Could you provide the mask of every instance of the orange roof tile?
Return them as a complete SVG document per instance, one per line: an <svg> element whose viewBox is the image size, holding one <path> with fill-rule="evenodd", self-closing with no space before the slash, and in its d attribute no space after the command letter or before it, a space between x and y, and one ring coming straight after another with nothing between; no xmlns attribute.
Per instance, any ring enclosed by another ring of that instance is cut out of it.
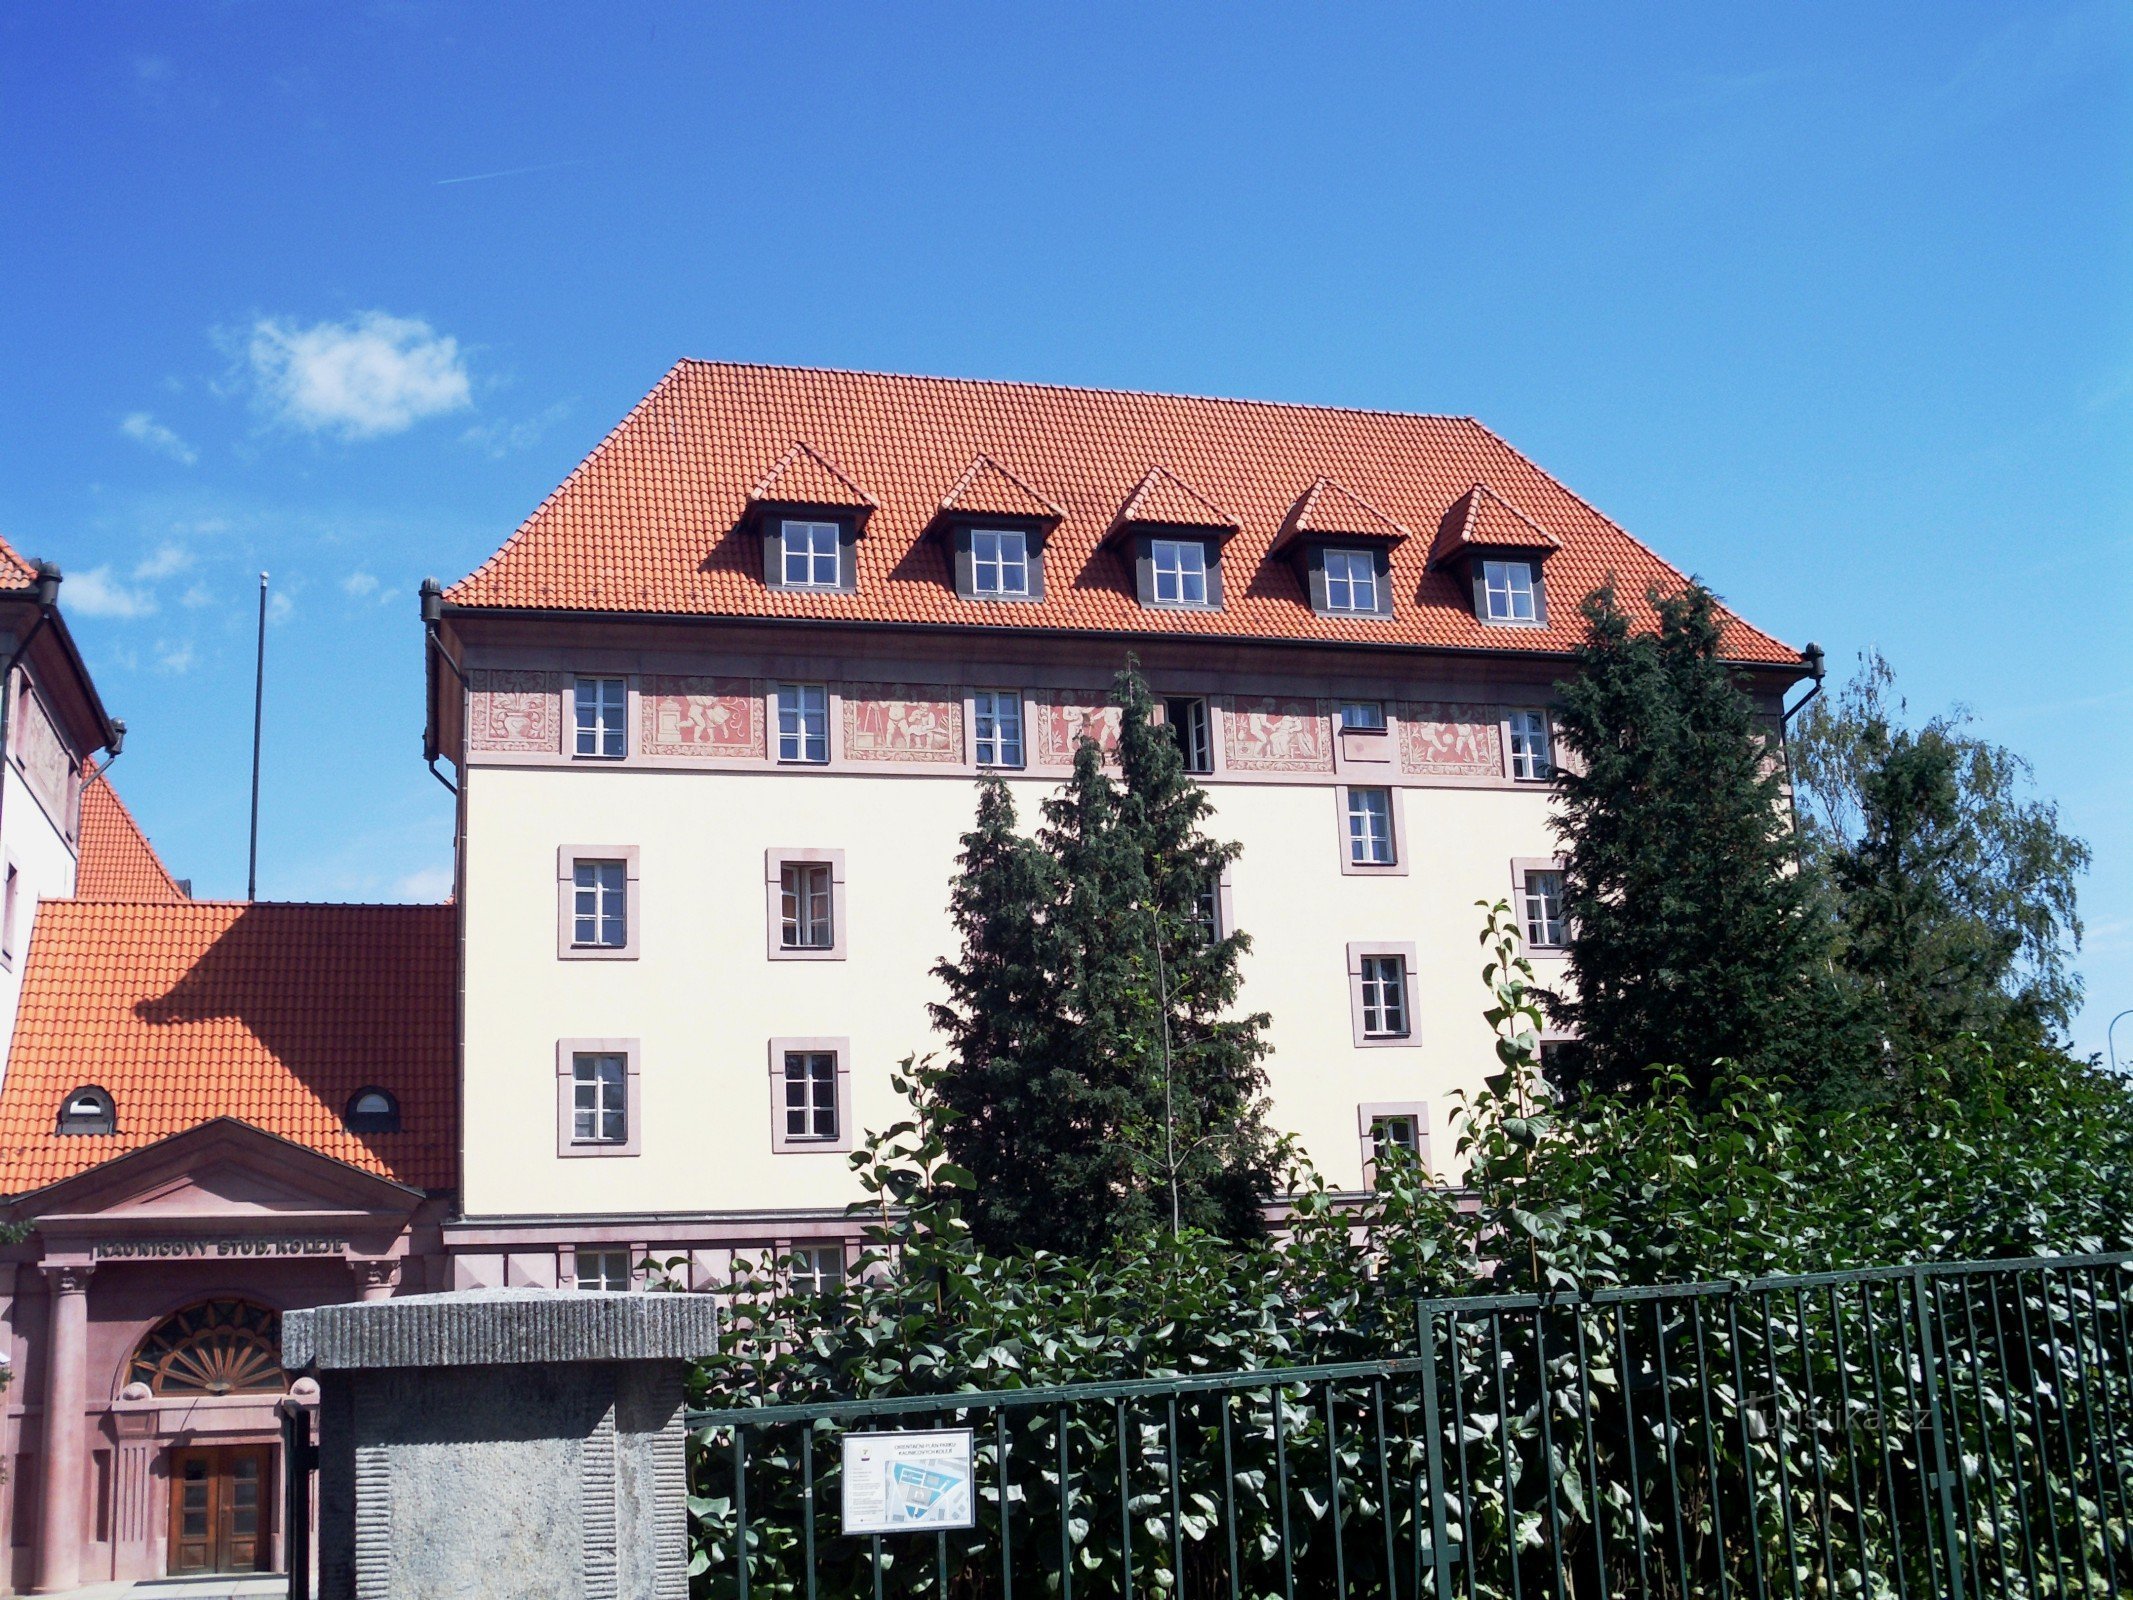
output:
<svg viewBox="0 0 2133 1600"><path fill-rule="evenodd" d="M1235 518L1224 512L1160 465L1149 470L1118 511L1114 526L1143 525L1234 530L1239 526Z"/></svg>
<svg viewBox="0 0 2133 1600"><path fill-rule="evenodd" d="M962 477L941 501L941 512L988 514L1056 522L1064 518L1064 512L990 457L981 453L975 457Z"/></svg>
<svg viewBox="0 0 2133 1600"><path fill-rule="evenodd" d="M804 442L796 442L755 486L749 498L762 502L831 507L873 508L876 502Z"/></svg>
<svg viewBox="0 0 2133 1600"><path fill-rule="evenodd" d="M1412 539L1391 552L1396 611L1389 620L1316 615L1296 571L1265 559L1301 494L1325 477L1403 527L1437 529L1474 484L1561 543L1548 565L1552 592L1579 597L1612 578L1630 614L1649 622L1646 589L1679 586L1682 574L1473 419L1030 385L685 361L676 365L489 560L447 592L455 606L888 622L997 628L1058 627L1144 635L1156 632L1522 651L1566 651L1583 636L1576 605L1555 605L1546 628L1492 629L1473 616L1470 592ZM879 499L859 548L854 592L772 590L761 581L761 555L743 528L765 468L806 438ZM1004 605L956 595L947 551L924 535L977 454L1008 459L1066 513L1047 543L1047 595L1037 603ZM1153 501L1151 462L1203 507L1192 516L1237 525L1222 560L1242 564L1221 610L1151 610L1138 604L1128 564L1103 544L1125 506L1179 514ZM1795 650L1730 616L1724 642L1731 659L1796 664Z"/></svg>
<svg viewBox="0 0 2133 1600"><path fill-rule="evenodd" d="M1407 538L1411 531L1335 481L1322 477L1315 480L1294 505L1272 549L1277 553L1306 535L1335 535L1383 540L1394 543Z"/></svg>
<svg viewBox="0 0 2133 1600"><path fill-rule="evenodd" d="M423 1189L454 1185L458 1122L454 1059L455 913L447 905L322 905L210 902L159 904L59 899L43 903L35 920L6 1078L0 1086L0 1194L30 1191L218 1116L231 1116L345 1162ZM115 1099L118 1135L58 1135L54 1127L63 1095L89 1083L104 1087ZM341 1125L347 1099L368 1084L386 1088L400 1102L401 1132L355 1135Z"/></svg>
<svg viewBox="0 0 2133 1600"><path fill-rule="evenodd" d="M1563 542L1531 518L1477 483L1455 504L1440 525L1431 553L1431 565L1442 565L1477 547L1547 552L1561 549Z"/></svg>
<svg viewBox="0 0 2133 1600"><path fill-rule="evenodd" d="M0 589L23 589L33 586L37 578L36 567L20 555L4 538L0 538Z"/></svg>
<svg viewBox="0 0 2133 1600"><path fill-rule="evenodd" d="M79 898L168 903L182 902L187 898L102 772L90 763L82 792L75 895Z"/></svg>

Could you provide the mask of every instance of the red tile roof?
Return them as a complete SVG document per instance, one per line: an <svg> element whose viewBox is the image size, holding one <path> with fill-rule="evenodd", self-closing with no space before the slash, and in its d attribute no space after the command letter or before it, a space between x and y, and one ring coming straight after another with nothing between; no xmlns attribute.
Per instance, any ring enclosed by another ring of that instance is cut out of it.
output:
<svg viewBox="0 0 2133 1600"><path fill-rule="evenodd" d="M1162 466L1151 467L1117 512L1114 526L1144 525L1235 530L1239 525L1234 517L1218 508Z"/></svg>
<svg viewBox="0 0 2133 1600"><path fill-rule="evenodd" d="M186 898L145 835L106 778L91 763L82 793L75 895L79 898L169 903L183 902Z"/></svg>
<svg viewBox="0 0 2133 1600"><path fill-rule="evenodd" d="M454 1061L455 915L449 905L324 905L193 902L158 904L60 899L41 904L34 925L7 1075L0 1087L0 1194L24 1193L223 1114L416 1188L453 1187L459 1136ZM103 1087L116 1102L117 1136L57 1135L54 1127L63 1095L89 1083ZM348 1098L370 1084L384 1087L400 1102L400 1133L352 1134L341 1125Z"/></svg>
<svg viewBox="0 0 2133 1600"><path fill-rule="evenodd" d="M23 589L33 586L38 575L35 566L21 556L4 538L0 538L0 589Z"/></svg>
<svg viewBox="0 0 2133 1600"><path fill-rule="evenodd" d="M1431 565L1443 565L1478 547L1543 552L1561 549L1563 541L1531 518L1477 483L1455 504L1443 520L1431 552Z"/></svg>
<svg viewBox="0 0 2133 1600"><path fill-rule="evenodd" d="M875 501L805 443L795 443L751 491L750 499L764 502L827 507L873 508Z"/></svg>
<svg viewBox="0 0 2133 1600"><path fill-rule="evenodd" d="M1397 542L1409 537L1409 530L1333 480L1322 477L1314 481L1293 509L1273 547L1277 551L1307 535L1337 535Z"/></svg>
<svg viewBox="0 0 2133 1600"><path fill-rule="evenodd" d="M1387 620L1315 615L1296 571L1265 558L1301 494L1325 477L1405 528L1435 530L1473 485L1561 542L1545 568L1553 595L1579 597L1612 578L1632 616L1644 615L1647 587L1677 587L1683 575L1473 419L1031 385L684 361L672 369L491 559L447 592L456 606L872 621L1003 628L1058 627L1135 634L1165 632L1529 651L1570 649L1584 629L1576 605L1553 604L1547 628L1491 629L1473 616L1470 591L1453 572L1431 570L1421 540L1407 540L1391 553L1396 613ZM1066 512L1046 546L1046 598L1006 606L955 594L947 549L923 536L978 454L1009 461L1033 492ZM769 589L745 525L752 501L799 441L837 480L877 505L857 549L854 593ZM1101 543L1134 500L1136 511L1235 522L1222 610L1151 610L1138 605L1128 564ZM1731 658L1796 664L1797 652L1735 618L1724 639Z"/></svg>
<svg viewBox="0 0 2133 1600"><path fill-rule="evenodd" d="M1018 477L987 455L979 454L941 502L942 512L990 514L1056 523L1065 516L1062 510L1036 493Z"/></svg>

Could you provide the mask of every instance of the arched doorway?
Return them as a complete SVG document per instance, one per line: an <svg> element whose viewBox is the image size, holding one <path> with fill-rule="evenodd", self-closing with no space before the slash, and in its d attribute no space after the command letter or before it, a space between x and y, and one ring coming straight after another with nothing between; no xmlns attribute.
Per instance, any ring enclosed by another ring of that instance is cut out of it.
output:
<svg viewBox="0 0 2133 1600"><path fill-rule="evenodd" d="M270 1496L272 1449L269 1445L175 1446L170 1455L169 1572L176 1574L265 1570L271 1558ZM218 1297L188 1306L163 1319L143 1338L128 1367L128 1386L141 1385L156 1395L205 1397L283 1392L288 1381L280 1363L279 1316L273 1309L236 1297Z"/></svg>

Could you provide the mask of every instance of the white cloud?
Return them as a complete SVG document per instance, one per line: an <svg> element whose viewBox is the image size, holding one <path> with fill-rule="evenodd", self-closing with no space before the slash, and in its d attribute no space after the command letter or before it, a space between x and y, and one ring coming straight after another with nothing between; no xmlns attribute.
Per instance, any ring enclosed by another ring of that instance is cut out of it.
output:
<svg viewBox="0 0 2133 1600"><path fill-rule="evenodd" d="M154 597L142 590L129 588L114 580L108 564L66 576L61 592L63 606L82 616L130 619L152 614L157 608Z"/></svg>
<svg viewBox="0 0 2133 1600"><path fill-rule="evenodd" d="M189 672L196 662L196 654L191 641L162 641L156 646L157 670L167 675L178 676Z"/></svg>
<svg viewBox="0 0 2133 1600"><path fill-rule="evenodd" d="M195 581L180 598L180 603L186 607L196 609L213 604L216 597L212 589L204 582Z"/></svg>
<svg viewBox="0 0 2133 1600"><path fill-rule="evenodd" d="M120 423L120 432L150 450L186 465L195 464L198 458L197 453L174 430L155 420L150 413L143 411L127 414Z"/></svg>
<svg viewBox="0 0 2133 1600"><path fill-rule="evenodd" d="M270 594L267 611L268 620L273 623L284 623L294 611L293 601L287 593L282 591L275 591Z"/></svg>
<svg viewBox="0 0 2133 1600"><path fill-rule="evenodd" d="M400 877L393 885L394 896L398 900L431 903L442 901L453 891L453 874L449 868L440 866L420 869Z"/></svg>
<svg viewBox="0 0 2133 1600"><path fill-rule="evenodd" d="M461 435L461 440L482 450L493 459L501 459L510 454L531 447L551 427L568 415L569 406L559 401L532 417L515 422L502 419L469 428Z"/></svg>
<svg viewBox="0 0 2133 1600"><path fill-rule="evenodd" d="M279 319L260 319L250 332L248 359L260 402L275 419L299 430L357 440L403 431L423 418L466 408L471 404L470 379L455 339L437 334L425 321L371 311L344 323L323 322L302 328Z"/></svg>
<svg viewBox="0 0 2133 1600"><path fill-rule="evenodd" d="M358 571L350 573L341 580L341 589L352 598L364 598L374 593L378 588L378 580L372 575L365 572Z"/></svg>
<svg viewBox="0 0 2133 1600"><path fill-rule="evenodd" d="M193 563L193 555L181 546L165 543L135 566L133 576L138 581L154 581L173 576L189 568Z"/></svg>

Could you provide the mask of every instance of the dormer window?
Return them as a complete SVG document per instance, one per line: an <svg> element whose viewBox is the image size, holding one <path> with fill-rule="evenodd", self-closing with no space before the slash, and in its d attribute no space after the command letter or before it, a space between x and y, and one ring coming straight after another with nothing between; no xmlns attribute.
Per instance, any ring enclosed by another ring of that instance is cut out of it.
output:
<svg viewBox="0 0 2133 1600"><path fill-rule="evenodd" d="M1325 584L1325 609L1332 612L1375 614L1379 609L1379 587L1375 555L1367 550L1327 548L1322 555Z"/></svg>
<svg viewBox="0 0 2133 1600"><path fill-rule="evenodd" d="M1152 538L1149 542L1150 597L1154 604L1177 606L1204 606L1209 604L1209 577L1206 545L1200 540Z"/></svg>
<svg viewBox="0 0 2133 1600"><path fill-rule="evenodd" d="M374 1086L360 1089L350 1099L344 1112L344 1125L349 1131L357 1133L392 1133L400 1131L400 1114L397 1099L388 1091Z"/></svg>
<svg viewBox="0 0 2133 1600"><path fill-rule="evenodd" d="M116 1133L115 1108L111 1095L101 1087L86 1085L71 1092L63 1099L57 1121L57 1133L61 1135L111 1135Z"/></svg>
<svg viewBox="0 0 2133 1600"><path fill-rule="evenodd" d="M836 522L787 518L781 521L780 544L780 587L835 590L843 587L842 527Z"/></svg>
<svg viewBox="0 0 2133 1600"><path fill-rule="evenodd" d="M1538 625L1542 622L1540 589L1534 563L1526 560L1489 560L1478 562L1480 580L1478 586L1483 620L1494 623Z"/></svg>

